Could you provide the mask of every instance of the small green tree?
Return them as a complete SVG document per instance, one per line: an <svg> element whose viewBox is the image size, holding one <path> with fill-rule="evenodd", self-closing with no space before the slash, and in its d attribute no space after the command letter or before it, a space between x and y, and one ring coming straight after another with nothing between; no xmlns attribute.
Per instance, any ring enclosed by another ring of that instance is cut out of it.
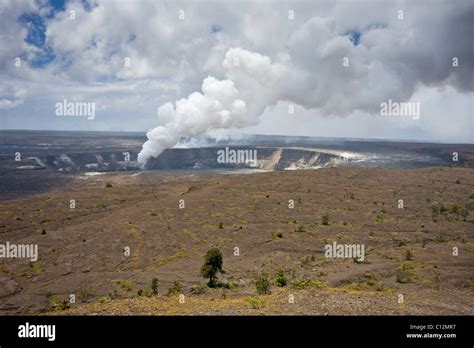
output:
<svg viewBox="0 0 474 348"><path fill-rule="evenodd" d="M201 275L205 278L209 278L208 285L209 287L213 288L217 286L217 272L223 272L222 265L223 267L223 257L221 251L216 247L211 247L207 252L204 258L204 263L201 268Z"/></svg>
<svg viewBox="0 0 474 348"><path fill-rule="evenodd" d="M155 276L152 280L151 285L152 294L155 295L157 295L158 291L158 280Z"/></svg>

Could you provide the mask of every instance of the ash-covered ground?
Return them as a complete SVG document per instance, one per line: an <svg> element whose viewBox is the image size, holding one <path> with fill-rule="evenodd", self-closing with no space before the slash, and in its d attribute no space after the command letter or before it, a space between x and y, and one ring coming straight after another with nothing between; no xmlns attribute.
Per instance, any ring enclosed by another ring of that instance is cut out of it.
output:
<svg viewBox="0 0 474 348"><path fill-rule="evenodd" d="M368 314L472 314L474 306L473 244L474 174L472 145L348 141L303 138L247 137L238 144L227 142L200 148L167 150L144 171L133 163L144 139L142 135L125 134L35 132L11 132L2 132L0 167L1 182L0 225L0 243L34 244L38 246L38 260L0 258L0 314L28 314L47 313L70 314ZM205 254L210 246L217 246L224 255L224 272L217 277L226 286L210 289L200 274ZM216 165L216 151L225 147L258 150L260 166L239 174L247 166L239 164ZM364 246L365 259L326 257L325 247L334 244ZM268 278L270 294L259 294L254 283L264 274ZM152 291L152 279L157 278L156 295ZM451 160L454 152L458 153L458 162ZM15 161L15 153L20 153L21 161ZM128 151L131 160L123 158ZM76 303L69 302L72 294Z"/></svg>
<svg viewBox="0 0 474 348"><path fill-rule="evenodd" d="M145 168L141 168L136 160L146 137L140 133L29 131L0 131L0 184L1 200L9 199L47 191L55 187L64 187L75 177L79 177L114 172L137 172L144 169L153 170L230 173L281 170L316 169L332 167L407 168L420 168L438 166L455 166L470 167L474 166L474 145L466 144L437 144L408 142L370 141L343 139L257 135L245 135L238 138L218 141L204 138L193 141L185 139L175 148L165 150L158 158L149 160ZM219 163L217 152L227 147L236 151L243 150L256 151L258 159L258 166L250 166L246 163ZM457 161L453 160L455 152Z"/></svg>

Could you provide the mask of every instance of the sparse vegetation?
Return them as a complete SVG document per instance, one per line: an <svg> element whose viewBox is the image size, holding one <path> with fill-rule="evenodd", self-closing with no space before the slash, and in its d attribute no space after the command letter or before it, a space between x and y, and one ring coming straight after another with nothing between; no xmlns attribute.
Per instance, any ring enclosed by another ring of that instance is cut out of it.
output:
<svg viewBox="0 0 474 348"><path fill-rule="evenodd" d="M291 282L292 286L296 289L304 289L308 287L314 287L320 289L324 289L328 287L327 283L314 279L310 279L304 280L300 279L296 279Z"/></svg>
<svg viewBox="0 0 474 348"><path fill-rule="evenodd" d="M184 252L182 250L178 250L176 253L166 258L162 259L159 260L158 265L158 266L162 266L168 264L168 263L180 258L184 256Z"/></svg>
<svg viewBox="0 0 474 348"><path fill-rule="evenodd" d="M80 291L78 295L78 299L82 302L87 302L92 299L95 295L96 294L92 291L87 289L84 289Z"/></svg>
<svg viewBox="0 0 474 348"><path fill-rule="evenodd" d="M139 289L137 292L138 296L145 297L150 297L151 295L151 294L147 289L143 290L144 289Z"/></svg>
<svg viewBox="0 0 474 348"><path fill-rule="evenodd" d="M193 294L198 295L206 293L207 289L207 287L203 285L196 285L198 286L193 286L190 288L190 292Z"/></svg>
<svg viewBox="0 0 474 348"><path fill-rule="evenodd" d="M39 263L6 261L0 268L0 275L7 272L5 288L13 293L8 298L11 308L34 308L43 305L38 311L56 310L43 296L47 291L76 294L77 302L66 313L191 315L196 314L236 315L248 313L283 314L361 314L392 313L396 314L465 312L469 293L474 287L474 280L470 274L472 241L470 229L473 220L474 198L470 168L436 169L431 168L408 171L378 169L377 176L364 169L351 169L330 171L254 174L238 180L233 176L222 177L218 187L214 176L189 178L201 188L187 195L186 209L178 210L177 202L166 203L168 197L178 197L190 182L152 171L128 178L121 173L89 179L83 187L71 186L72 190L45 203L45 194L5 203L0 215L0 231L8 241L18 240L25 233L30 233L31 243L41 243ZM335 242L339 244L363 243L367 262L361 266L346 258L325 258L323 246ZM226 262L211 275L201 278L201 271L207 249L212 245L225 246ZM461 249L458 256L452 259L459 267L447 267L445 263L454 246ZM408 302L417 304L416 309L397 305L397 293L404 293ZM256 281L259 275L255 270L268 273L263 282L267 290L258 291ZM286 203L290 196L296 201L299 195L304 202L290 210ZM184 305L179 305L176 297L165 297L169 294L189 294ZM100 256L83 258L78 262L68 262L84 255L84 249ZM374 291L393 291L392 301ZM68 207L68 198L78 201L76 210ZM397 209L397 202L402 197L405 202L405 209ZM111 180L115 189L100 191ZM295 295L295 304L288 305L288 294ZM240 257L231 255L235 246L240 247ZM62 298L58 294L57 309L63 310ZM130 246L131 254L124 257L124 246ZM440 284L440 290L432 293L428 288ZM383 222L376 224L377 215L384 216ZM219 273L225 266L231 274ZM60 279L64 286L60 288L54 279ZM453 184L458 176L463 185ZM81 283L73 280L81 273ZM439 223L431 222L432 213ZM348 199L354 191L357 199ZM244 301L248 295L256 300ZM332 304L324 309L321 303ZM21 288L7 279L13 279ZM210 290L208 282L216 288Z"/></svg>
<svg viewBox="0 0 474 348"><path fill-rule="evenodd" d="M38 262L33 262L29 264L33 270L36 276L37 275L41 275L43 272L43 270L40 263Z"/></svg>
<svg viewBox="0 0 474 348"><path fill-rule="evenodd" d="M431 206L433 219L436 223L438 217L444 217L446 220L451 221L455 220L458 221L465 221L470 212L468 208L464 205L456 204L445 205L441 203L434 202Z"/></svg>
<svg viewBox="0 0 474 348"><path fill-rule="evenodd" d="M376 221L377 223L382 222L386 219L384 215L382 214L377 214L376 219Z"/></svg>
<svg viewBox="0 0 474 348"><path fill-rule="evenodd" d="M63 311L70 308L71 307L71 303L66 299L59 299L57 296L48 294L47 296L49 297L50 305L53 311Z"/></svg>
<svg viewBox="0 0 474 348"><path fill-rule="evenodd" d="M253 309L259 309L263 307L264 307L264 301L260 300L256 298L251 297L247 297L246 299L245 297L245 301L250 304Z"/></svg>
<svg viewBox="0 0 474 348"><path fill-rule="evenodd" d="M180 294L182 290L181 285L179 281L175 280L171 285L171 286L168 291L168 295L176 295Z"/></svg>
<svg viewBox="0 0 474 348"><path fill-rule="evenodd" d="M280 232L275 232L277 233L273 233L272 236L272 240L275 240L283 238L283 234Z"/></svg>
<svg viewBox="0 0 474 348"><path fill-rule="evenodd" d="M105 186L107 188L112 188L113 186L114 185L110 182L107 182Z"/></svg>
<svg viewBox="0 0 474 348"><path fill-rule="evenodd" d="M132 291L133 282L129 280L119 280L115 282L121 287L121 288L124 292L128 292Z"/></svg>
<svg viewBox="0 0 474 348"><path fill-rule="evenodd" d="M400 247L398 248L402 247L406 245L406 241L404 240L400 240L398 241L397 242L397 247Z"/></svg>
<svg viewBox="0 0 474 348"><path fill-rule="evenodd" d="M315 261L315 256L313 255L305 255L299 260L301 260L301 264L303 267L309 265L310 263Z"/></svg>
<svg viewBox="0 0 474 348"><path fill-rule="evenodd" d="M295 229L295 232L306 232L306 231L303 225L297 225Z"/></svg>
<svg viewBox="0 0 474 348"><path fill-rule="evenodd" d="M415 271L414 273L415 266L413 263L409 262L402 262L396 272L396 278L397 282L403 284L413 282L415 275Z"/></svg>

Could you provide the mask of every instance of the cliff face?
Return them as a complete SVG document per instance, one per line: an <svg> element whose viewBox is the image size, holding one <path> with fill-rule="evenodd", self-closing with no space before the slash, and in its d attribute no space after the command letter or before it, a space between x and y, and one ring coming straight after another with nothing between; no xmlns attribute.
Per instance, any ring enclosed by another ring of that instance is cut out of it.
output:
<svg viewBox="0 0 474 348"><path fill-rule="evenodd" d="M301 169L320 168L336 164L340 156L309 150L266 147L227 147L227 155L224 162L220 161L219 155L224 153L226 148L218 147L208 147L204 148L180 149L166 149L158 158L152 159L146 164L146 169L189 169L196 168L200 169L213 168L253 168L265 170L282 170ZM256 164L249 157L253 155L252 151L256 151ZM231 157L234 152L236 157Z"/></svg>
<svg viewBox="0 0 474 348"><path fill-rule="evenodd" d="M160 169L213 169L222 168L233 169L252 168L264 170L289 170L319 168L337 165L341 158L337 155L311 150L271 147L206 147L202 148L177 148L167 149L157 158L149 160L145 169L149 170ZM65 173L98 172L111 172L137 170L141 169L136 161L138 151L88 151L83 152L48 154L35 153L24 156L19 162L9 159L4 164L12 170L37 170L48 169Z"/></svg>
<svg viewBox="0 0 474 348"><path fill-rule="evenodd" d="M109 172L133 170L139 169L135 161L127 159L128 155L121 151L105 151L99 152L50 154L45 155L41 154L36 154L32 156L24 156L20 161L8 160L3 163L7 169L18 170L35 170L48 169L65 173L95 172ZM136 158L136 154L130 152L130 159Z"/></svg>

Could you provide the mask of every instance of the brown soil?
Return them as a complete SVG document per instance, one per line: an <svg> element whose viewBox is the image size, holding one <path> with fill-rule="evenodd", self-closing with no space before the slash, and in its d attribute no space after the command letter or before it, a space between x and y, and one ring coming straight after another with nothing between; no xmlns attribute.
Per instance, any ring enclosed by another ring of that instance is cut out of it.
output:
<svg viewBox="0 0 474 348"><path fill-rule="evenodd" d="M111 174L85 178L76 178L66 187L53 189L43 194L0 203L0 242L39 244L39 260L35 263L22 259L0 259L0 313L123 314L454 314L473 314L474 274L474 224L474 168L387 169L332 168L313 171L288 171L240 175L198 175L154 172ZM213 244L223 252L225 273L218 278L232 284L231 289L210 289L199 295L191 293L191 287L207 283L199 274L205 252ZM335 241L339 244L365 244L365 261L359 264L351 259L329 259L324 256L324 246ZM255 276L264 271L272 278L271 295L257 296L254 284ZM179 303L177 296L165 296L173 281L180 281L185 303ZM137 295L138 290L149 291L152 277L159 279L157 296L143 297ZM275 271L283 269L288 280L287 287L279 288L274 284ZM66 311L63 302L71 294L76 295L76 304ZM75 199L76 209L69 209L70 199ZM399 198L404 200L404 210L397 207ZM296 203L293 209L287 208L290 198ZM125 247L130 247L131 256L124 256ZM322 223L325 213L329 218L328 226ZM447 210L433 211L441 203ZM453 247L459 248L459 256L453 256ZM289 294L294 295L295 303L288 303ZM185 209L178 209L181 198L185 203ZM240 255L234 256L234 247L239 247Z"/></svg>

